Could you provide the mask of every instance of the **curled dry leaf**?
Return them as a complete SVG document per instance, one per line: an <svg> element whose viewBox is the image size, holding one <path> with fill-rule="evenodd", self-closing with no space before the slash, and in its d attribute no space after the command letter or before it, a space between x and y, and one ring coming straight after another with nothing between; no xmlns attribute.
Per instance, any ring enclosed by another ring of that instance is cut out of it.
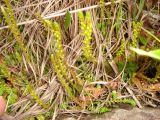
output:
<svg viewBox="0 0 160 120"><path fill-rule="evenodd" d="M89 86L85 88L85 92L90 93L92 97L97 99L98 97L106 92L106 89L104 88L97 88L93 86Z"/></svg>
<svg viewBox="0 0 160 120"><path fill-rule="evenodd" d="M82 108L84 108L89 105L92 101L92 100L97 99L98 99L98 97L106 92L108 90L105 88L96 88L95 86L89 85L91 86L86 86L88 87L84 88L84 90L86 94L80 97L75 99L74 102L80 106Z"/></svg>

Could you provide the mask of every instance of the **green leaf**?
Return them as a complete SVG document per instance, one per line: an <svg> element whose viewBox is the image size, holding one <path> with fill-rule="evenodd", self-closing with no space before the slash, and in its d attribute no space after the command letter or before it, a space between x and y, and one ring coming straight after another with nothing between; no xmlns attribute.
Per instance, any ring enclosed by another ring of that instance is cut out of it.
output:
<svg viewBox="0 0 160 120"><path fill-rule="evenodd" d="M153 34L153 33L149 31L144 28L142 28L146 33L152 37L159 42L160 42L160 39Z"/></svg>
<svg viewBox="0 0 160 120"><path fill-rule="evenodd" d="M68 29L71 23L72 19L71 15L69 11L67 11L64 19L64 25L65 29Z"/></svg>
<svg viewBox="0 0 160 120"><path fill-rule="evenodd" d="M132 77L133 73L135 73L137 71L138 67L138 65L134 62L127 62L126 65L125 70L124 68L125 64L126 63L122 61L118 63L118 70L121 71L124 69L123 81L124 79L124 81L127 80L127 79Z"/></svg>
<svg viewBox="0 0 160 120"><path fill-rule="evenodd" d="M139 39L141 43L145 46L147 45L148 41L145 37L141 36L140 35Z"/></svg>
<svg viewBox="0 0 160 120"><path fill-rule="evenodd" d="M148 56L149 57L160 60L160 49L154 50L148 52L141 49L136 48L132 48L132 46L130 49L140 55Z"/></svg>
<svg viewBox="0 0 160 120"><path fill-rule="evenodd" d="M142 11L145 3L145 0L140 0L139 6L139 10L136 16L137 20Z"/></svg>

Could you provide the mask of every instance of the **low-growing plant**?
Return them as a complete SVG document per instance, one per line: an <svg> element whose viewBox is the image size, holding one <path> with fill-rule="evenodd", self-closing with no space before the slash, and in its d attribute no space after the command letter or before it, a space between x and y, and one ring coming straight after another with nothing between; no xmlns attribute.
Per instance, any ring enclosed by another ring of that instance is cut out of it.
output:
<svg viewBox="0 0 160 120"><path fill-rule="evenodd" d="M0 2L1 5L0 18L0 95L7 99L7 112L21 119L28 120L36 120L53 119L57 116L66 113L89 113L100 114L111 111L111 108L118 107L122 104L128 104L132 106L142 106L138 103L143 99L142 105L146 102L155 106L159 104L158 98L160 75L160 66L159 62L160 58L160 46L158 17L159 8L154 1L146 2L143 0L128 1L124 0L111 0L110 2L105 0L82 0L74 2L71 0L63 2L65 0L59 0L55 2L51 2L45 1L39 4L36 3L32 4L32 0L4 0ZM146 4L155 6L147 12L148 8ZM138 95L138 90L144 91L144 95ZM38 9L39 15L33 15ZM131 95L134 99L127 97Z"/></svg>
<svg viewBox="0 0 160 120"><path fill-rule="evenodd" d="M19 29L17 25L16 19L15 19L11 5L9 1L10 0L4 0L6 7L7 8L5 8L1 6L1 9L4 16L5 20L9 26L10 29L13 35L16 40L15 52L14 55L15 55L14 58L15 58L17 63L21 62L22 58L21 54L22 56L23 54L26 59L28 65L29 64L31 63L31 56L29 52L28 48L25 47L24 41ZM29 79L25 79L25 83L26 83L28 84L24 87L29 86L30 86L29 88L29 92L31 92L31 96L32 94L34 99L35 97L36 102L37 102L41 105L46 108L43 102L40 98L40 97L37 96L35 91L31 86L28 80ZM8 80L10 80L13 85L14 85L12 80L11 72L7 70L9 69L7 67L4 63L3 66L3 68L1 68L1 72L3 72L1 74L5 76ZM15 77L15 81L18 83L20 83L24 82L23 79L22 79L17 75L13 76ZM8 62L12 62L10 61L14 62L13 61L10 57L12 56L9 56L9 60L6 61ZM10 64L12 63L8 63L6 64ZM19 53L22 52L22 54ZM18 81L19 80L21 81Z"/></svg>
<svg viewBox="0 0 160 120"><path fill-rule="evenodd" d="M109 107L109 106L113 106L114 104L118 104L123 103L124 104L128 104L134 107L136 106L136 102L132 99L124 98L118 98L117 92L116 91L112 91L112 98L108 101L105 102L105 105Z"/></svg>
<svg viewBox="0 0 160 120"><path fill-rule="evenodd" d="M123 55L124 55L125 47L125 39L123 39L122 38L120 47L116 54L117 57L119 57Z"/></svg>
<svg viewBox="0 0 160 120"><path fill-rule="evenodd" d="M30 62L30 57L29 52L25 46L23 42L23 39L19 29L18 28L17 23L14 16L11 5L10 4L9 0L4 0L7 7L8 8L5 8L1 6L1 9L4 16L5 20L9 26L11 31L13 34L16 40L18 45L19 45L19 47L23 52L24 56L25 55L27 62Z"/></svg>
<svg viewBox="0 0 160 120"><path fill-rule="evenodd" d="M142 25L143 25L142 20L141 22L137 22L133 21L133 39L131 45L133 47L137 47L139 34L140 34Z"/></svg>
<svg viewBox="0 0 160 120"><path fill-rule="evenodd" d="M64 88L64 89L67 93L70 98L74 98L75 96L73 91L77 91L80 92L81 90L82 85L81 83L75 75L75 73L70 69L72 68L69 68L65 62L65 55L62 42L61 30L60 25L56 22L54 22L47 20L42 19L38 14L38 18L45 28L47 30L48 26L52 32L53 36L54 36L53 41L55 41L55 44L51 44L51 47L55 47L55 51L52 52L51 57L51 62L56 73L59 80L61 84ZM69 76L70 73L73 76L75 83L75 85ZM73 87L70 87L71 86Z"/></svg>
<svg viewBox="0 0 160 120"><path fill-rule="evenodd" d="M13 86L9 86L8 83L7 85L4 79L0 77L0 96L3 96L7 98L8 100L8 104L9 106L15 103L16 101L17 103L18 97L18 90L17 89L12 87Z"/></svg>
<svg viewBox="0 0 160 120"><path fill-rule="evenodd" d="M87 60L92 62L96 62L96 60L94 56L93 56L91 44L92 36L92 25L91 14L88 12L87 11L85 17L84 14L81 12L79 12L78 16L79 14L80 27L82 31L82 35L84 36L83 45L83 49L82 47L83 51L83 55L87 58Z"/></svg>
<svg viewBox="0 0 160 120"><path fill-rule="evenodd" d="M138 66L137 63L134 62L128 62L126 63L126 66L125 66L125 62L122 62L122 61L121 62L118 62L118 68L120 72L123 71L123 69L124 69L124 75L123 75L123 79L125 81L129 79L132 78L132 75L135 73L135 74L138 68ZM124 68L125 67L125 68Z"/></svg>

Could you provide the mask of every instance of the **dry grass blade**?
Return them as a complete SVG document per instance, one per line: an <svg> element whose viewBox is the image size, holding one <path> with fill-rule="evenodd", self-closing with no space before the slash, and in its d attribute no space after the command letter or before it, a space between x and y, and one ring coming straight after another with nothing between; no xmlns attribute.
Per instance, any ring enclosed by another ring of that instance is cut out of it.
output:
<svg viewBox="0 0 160 120"><path fill-rule="evenodd" d="M99 7L99 5L96 5L88 7L75 10L71 11L69 11L71 14L76 13L82 11L84 11L92 9ZM67 13L65 12L61 13L55 14L57 13L55 13L47 15L42 18L46 19L49 19L57 17L63 16ZM30 24L38 21L35 19L32 20L26 21L19 23L17 23L18 27L20 25ZM7 28L9 28L9 26L2 26L4 27L0 27L0 30ZM105 2L105 6L109 5L112 3L110 2L106 3ZM121 1L122 0L119 0L114 3L120 3ZM122 1L127 1L128 0L124 0Z"/></svg>
<svg viewBox="0 0 160 120"><path fill-rule="evenodd" d="M13 119L21 120L28 119L38 119L56 120L58 117L68 113L74 115L95 113L99 114L107 112L112 108L121 104L128 104L142 108L145 103L149 102L151 106L158 106L160 103L159 99L160 85L160 63L156 60L141 56L128 49L134 46L146 51L155 49L160 47L159 40L159 31L158 27L159 13L160 9L159 4L155 4L155 0L149 5L142 0L141 2L138 0L130 1L132 0L33 0L3 0L6 2L0 1L2 8L2 13L0 10L0 96L4 96L8 100L7 113L11 115ZM5 27L6 23L10 26ZM156 19L154 24L154 19Z"/></svg>

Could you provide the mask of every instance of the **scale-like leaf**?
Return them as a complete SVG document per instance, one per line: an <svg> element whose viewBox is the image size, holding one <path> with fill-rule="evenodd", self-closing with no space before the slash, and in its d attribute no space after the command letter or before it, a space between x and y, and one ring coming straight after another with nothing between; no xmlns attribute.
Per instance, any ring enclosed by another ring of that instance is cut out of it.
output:
<svg viewBox="0 0 160 120"><path fill-rule="evenodd" d="M69 11L67 11L64 19L64 25L65 29L68 29L71 23L72 19L71 15Z"/></svg>

